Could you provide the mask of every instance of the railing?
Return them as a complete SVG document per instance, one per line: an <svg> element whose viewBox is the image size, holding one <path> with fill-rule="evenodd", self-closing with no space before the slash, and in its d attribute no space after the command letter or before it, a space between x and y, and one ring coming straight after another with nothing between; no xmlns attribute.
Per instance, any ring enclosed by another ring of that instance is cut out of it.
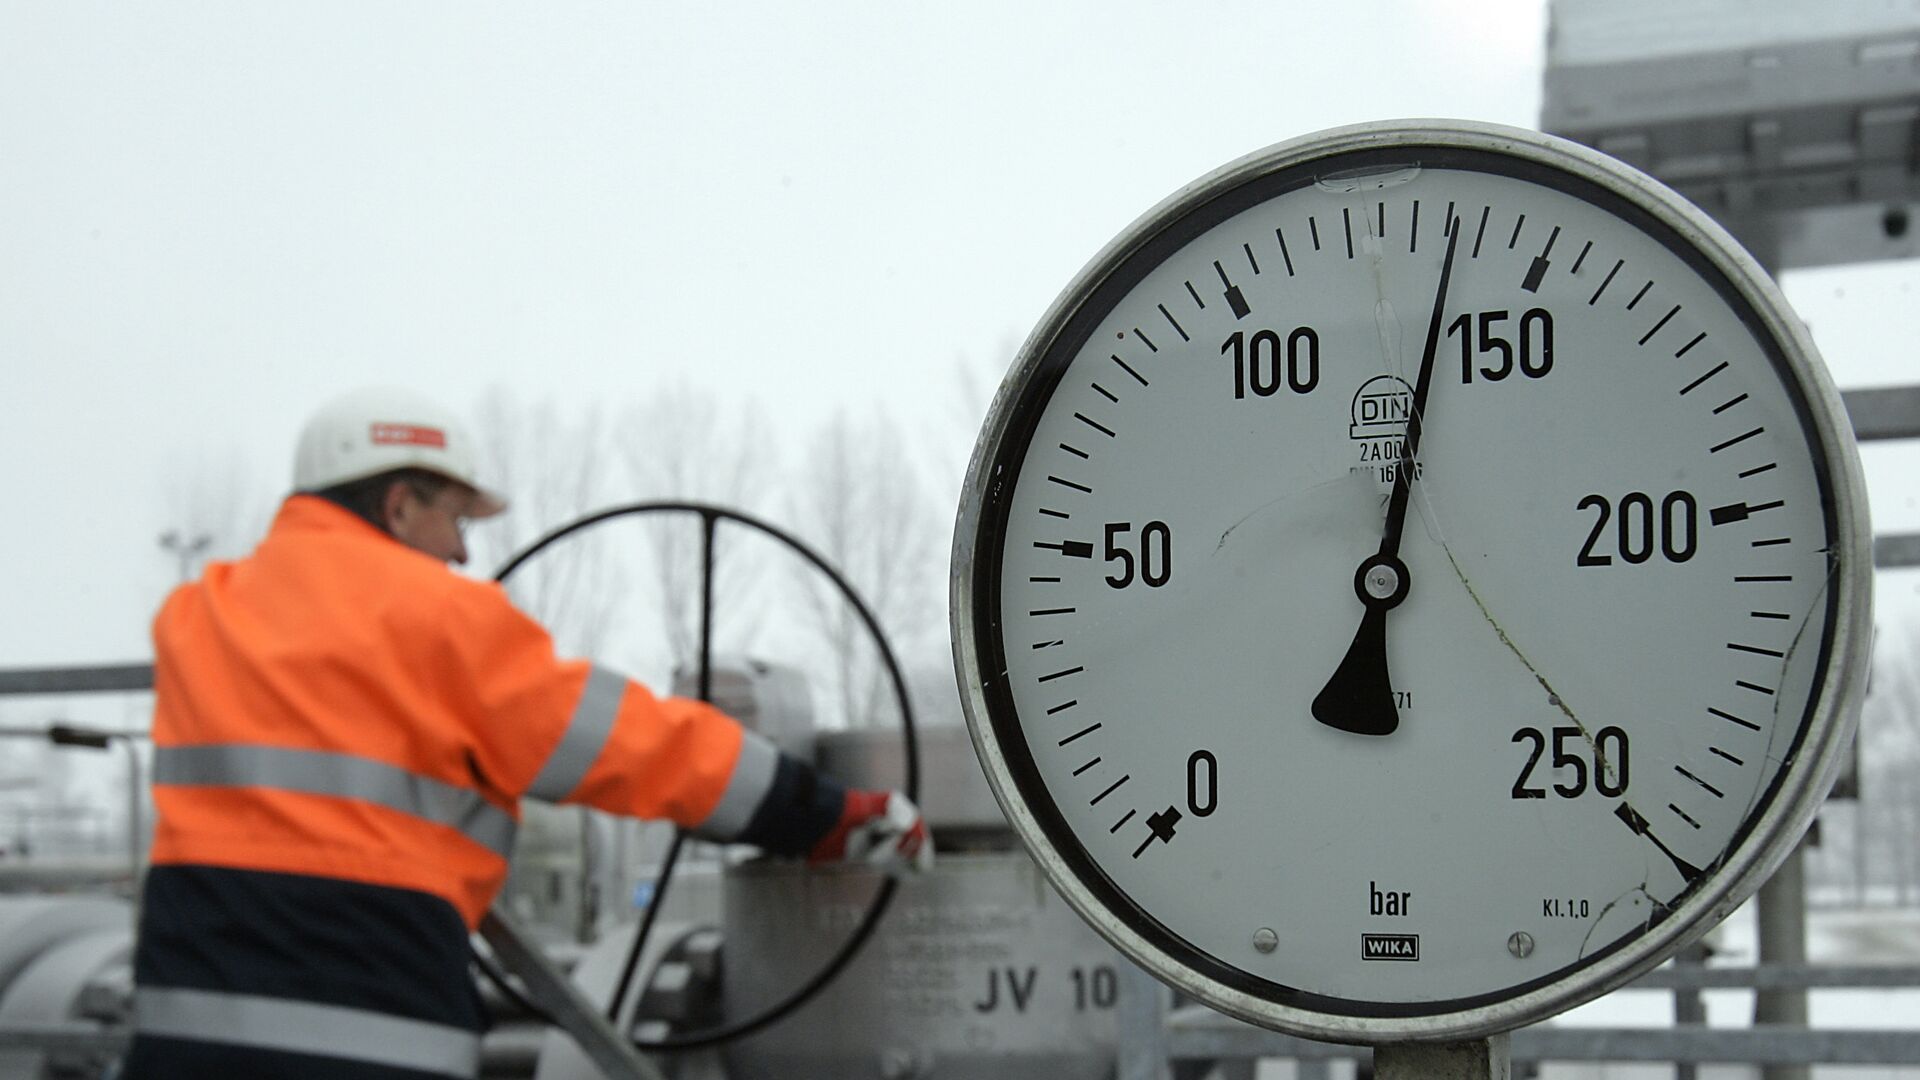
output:
<svg viewBox="0 0 1920 1080"><path fill-rule="evenodd" d="M1732 1028L1687 1024L1653 1028L1562 1027L1550 1021L1514 1031L1510 1041L1513 1062L1582 1062L1741 1063L1757 1065L1920 1065L1920 1026L1910 1030L1805 1029L1767 1026ZM1170 1080L1177 1066L1212 1063L1226 1080L1251 1077L1256 1059L1295 1059L1300 1080L1316 1080L1327 1075L1327 1062L1343 1059L1370 1062L1372 1048L1307 1040L1258 1029L1196 1005L1172 1006L1170 991L1130 964L1123 999L1130 1013L1122 1018L1118 1080ZM1677 964L1656 969L1622 990L1698 991L1708 989L1920 989L1920 966L1776 965L1712 968Z"/></svg>

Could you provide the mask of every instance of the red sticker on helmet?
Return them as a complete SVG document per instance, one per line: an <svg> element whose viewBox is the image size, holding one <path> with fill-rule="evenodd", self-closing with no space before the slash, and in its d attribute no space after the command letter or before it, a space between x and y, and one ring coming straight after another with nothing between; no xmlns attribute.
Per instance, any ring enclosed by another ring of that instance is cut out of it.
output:
<svg viewBox="0 0 1920 1080"><path fill-rule="evenodd" d="M447 443L446 434L442 429L415 425L392 423L373 423L371 427L371 441L375 446L392 445L407 445L437 448L445 448Z"/></svg>

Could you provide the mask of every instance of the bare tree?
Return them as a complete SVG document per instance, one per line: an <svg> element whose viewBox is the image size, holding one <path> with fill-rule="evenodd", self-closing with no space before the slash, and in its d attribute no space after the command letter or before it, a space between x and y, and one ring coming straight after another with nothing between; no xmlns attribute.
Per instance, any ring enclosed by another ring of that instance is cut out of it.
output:
<svg viewBox="0 0 1920 1080"><path fill-rule="evenodd" d="M510 512L471 527L468 539L472 564L483 574L499 567L543 535L572 522L605 503L609 439L601 414L595 407L564 415L552 400L526 402L498 386L485 393L478 406L478 467L482 481L507 496ZM604 544L588 533L550 550L515 572L507 585L514 601L548 627L565 652L599 656L614 632L622 572Z"/></svg>
<svg viewBox="0 0 1920 1080"><path fill-rule="evenodd" d="M769 421L751 401L729 415L710 394L681 382L655 392L628 412L618 449L636 491L649 500L709 503L755 514L773 476ZM675 669L690 667L698 650L704 541L698 517L657 517L646 521L660 622ZM729 643L744 650L758 634L761 609L751 601L759 591L761 565L750 556L757 549L739 544L736 529L717 530L713 553L714 622L725 620Z"/></svg>
<svg viewBox="0 0 1920 1080"><path fill-rule="evenodd" d="M934 437L916 441L922 450L926 478L937 493L936 504L944 508L956 507L971 453L1000 382L1012 364L1020 342L1016 334L1003 335L994 353L984 359L956 354L949 371L949 392L943 396L944 409L939 430Z"/></svg>
<svg viewBox="0 0 1920 1080"><path fill-rule="evenodd" d="M815 435L807 455L804 482L795 485L795 515L804 533L859 592L909 667L930 642L942 641L941 583L945 578L941 521L909 459L900 451L907 444L896 424L880 414L858 422L841 412ZM891 697L881 666L856 613L824 579L809 574L801 589L827 652L829 716L840 715L852 726L875 725L885 716Z"/></svg>

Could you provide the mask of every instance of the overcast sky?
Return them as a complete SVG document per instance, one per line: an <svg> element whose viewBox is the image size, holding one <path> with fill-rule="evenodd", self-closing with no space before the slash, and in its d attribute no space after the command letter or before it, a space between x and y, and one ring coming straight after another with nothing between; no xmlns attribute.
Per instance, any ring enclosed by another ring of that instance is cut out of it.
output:
<svg viewBox="0 0 1920 1080"><path fill-rule="evenodd" d="M1189 180L1261 146L1335 124L1424 114L1534 126L1539 108L1545 17L1541 0L1283 2L1255 0L668 5L312 4L99 5L0 2L0 497L11 510L0 548L0 666L145 659L147 621L174 573L157 543L185 474L236 469L252 489L284 490L296 427L320 400L364 382L399 381L467 409L491 386L573 407L634 400L679 379L729 401L755 397L776 417L775 446L839 408L886 410L960 472L970 445L951 420L955 365L997 370L1073 273L1131 220ZM1845 385L1910 381L1919 320L1913 264L1802 275L1786 283ZM1881 526L1920 530L1908 449L1869 453Z"/></svg>

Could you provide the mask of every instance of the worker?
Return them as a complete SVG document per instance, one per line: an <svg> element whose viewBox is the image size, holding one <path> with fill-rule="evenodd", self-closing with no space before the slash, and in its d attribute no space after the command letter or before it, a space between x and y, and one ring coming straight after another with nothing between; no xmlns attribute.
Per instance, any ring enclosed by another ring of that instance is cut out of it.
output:
<svg viewBox="0 0 1920 1080"><path fill-rule="evenodd" d="M484 1017L470 974L470 936L504 882L523 796L638 817L669 819L700 837L828 863L858 860L897 874L930 866L932 844L918 811L901 792L847 790L705 703L661 696L599 664L557 658L549 635L499 587L449 570L467 558L463 524L503 512L506 501L479 484L471 438L448 412L401 390L367 389L322 407L301 433L293 486L263 542L247 559L209 565L202 578L173 592L155 619L154 797L157 817L135 961L135 1034L123 1078L469 1078L477 1073Z"/></svg>

